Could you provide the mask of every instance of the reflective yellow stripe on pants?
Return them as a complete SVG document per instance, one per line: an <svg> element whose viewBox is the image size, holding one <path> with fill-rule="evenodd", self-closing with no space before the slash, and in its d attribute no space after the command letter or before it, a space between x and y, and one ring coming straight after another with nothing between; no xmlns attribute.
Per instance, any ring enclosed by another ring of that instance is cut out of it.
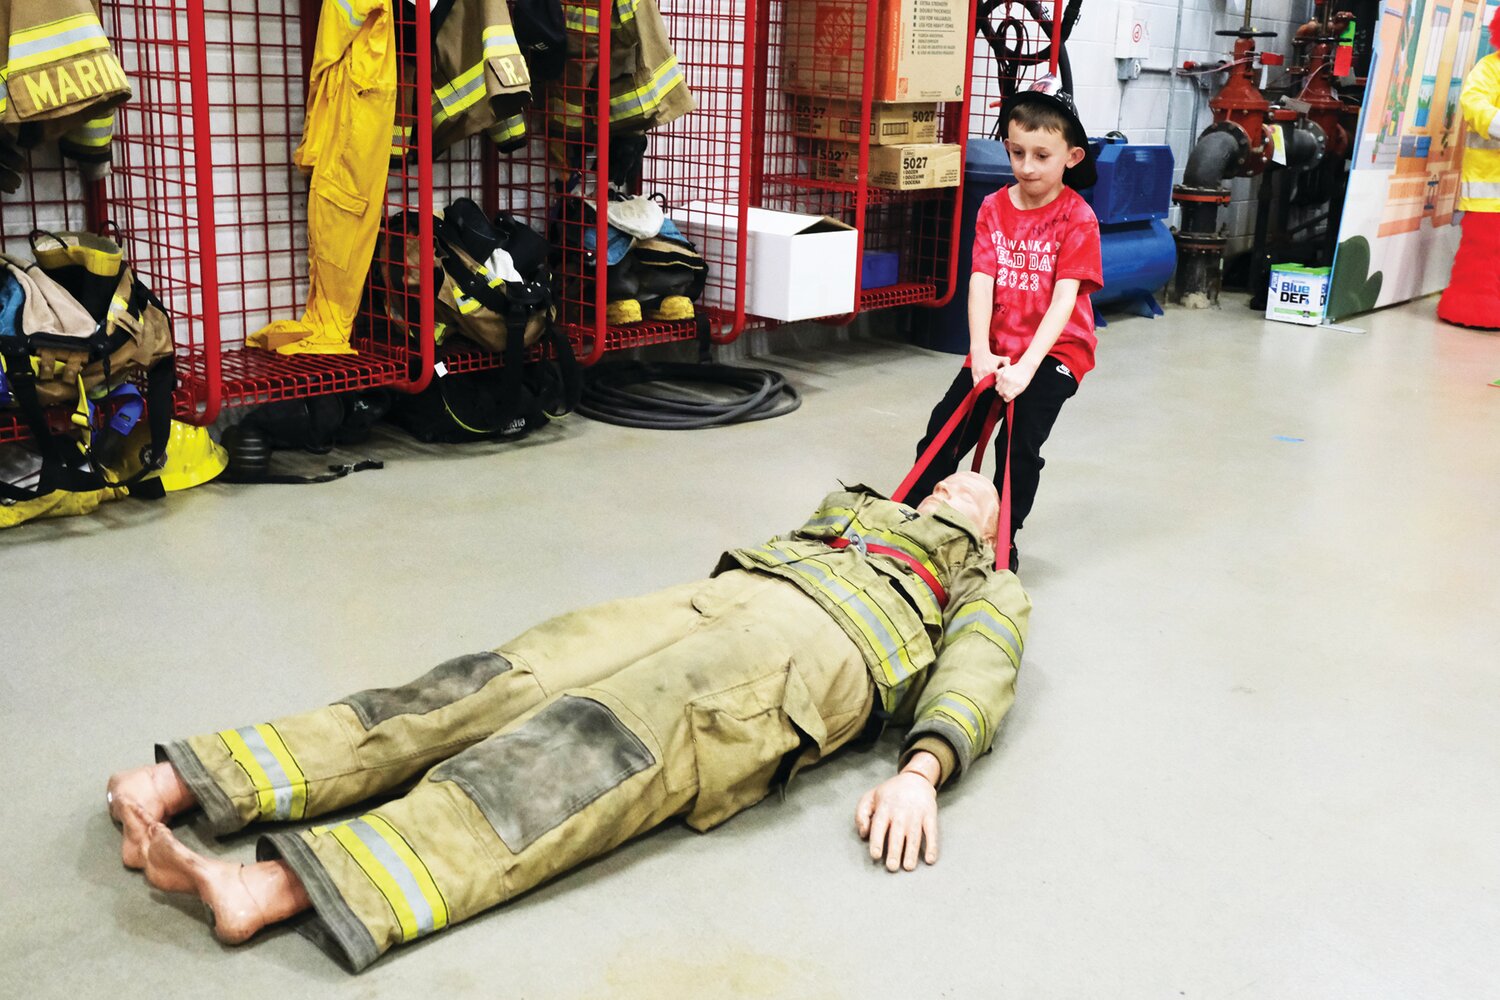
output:
<svg viewBox="0 0 1500 1000"><path fill-rule="evenodd" d="M218 735L234 760L250 779L258 798L261 819L282 821L301 820L305 815L307 800L307 785L301 770L274 727L268 723L222 731Z"/></svg>
<svg viewBox="0 0 1500 1000"><path fill-rule="evenodd" d="M408 841L390 823L372 812L357 819L326 829L375 885L395 914L404 943L446 927L449 922L449 908L426 866L411 848Z"/></svg>

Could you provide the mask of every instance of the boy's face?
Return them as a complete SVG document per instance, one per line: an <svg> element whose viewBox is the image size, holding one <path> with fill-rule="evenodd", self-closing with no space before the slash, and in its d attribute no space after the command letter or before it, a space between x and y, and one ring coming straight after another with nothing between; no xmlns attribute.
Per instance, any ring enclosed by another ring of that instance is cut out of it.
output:
<svg viewBox="0 0 1500 1000"><path fill-rule="evenodd" d="M1051 195L1062 187L1064 171L1082 161L1087 152L1081 147L1070 147L1066 139L1061 133L1047 129L1027 129L1013 121L1008 124L1006 146L1012 170L1023 193L1029 197L1040 198Z"/></svg>

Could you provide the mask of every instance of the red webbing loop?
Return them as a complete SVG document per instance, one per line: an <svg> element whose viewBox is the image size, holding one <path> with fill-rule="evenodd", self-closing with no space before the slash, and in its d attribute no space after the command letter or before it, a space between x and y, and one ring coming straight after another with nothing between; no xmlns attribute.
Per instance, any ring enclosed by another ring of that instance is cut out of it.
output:
<svg viewBox="0 0 1500 1000"><path fill-rule="evenodd" d="M908 493L928 468L949 437L967 418L985 392L993 389L996 375L992 374L977 383L941 429L891 496L895 502L904 502ZM1011 549L1010 538L1011 499L1010 472L1011 431L1013 424L1014 400L1005 404L1005 426L1007 437L1006 458L997 527L996 546L996 569L1008 569ZM976 444L972 470L980 472L984 452L999 417L1002 401L997 394L985 420L981 434Z"/></svg>

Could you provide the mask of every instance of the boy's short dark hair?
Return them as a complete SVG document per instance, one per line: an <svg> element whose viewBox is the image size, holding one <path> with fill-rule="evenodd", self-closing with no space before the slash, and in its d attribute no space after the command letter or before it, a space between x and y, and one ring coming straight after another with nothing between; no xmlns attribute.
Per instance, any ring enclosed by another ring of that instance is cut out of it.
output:
<svg viewBox="0 0 1500 1000"><path fill-rule="evenodd" d="M1097 180L1094 156L1088 137L1070 94L1061 88L1059 79L1051 73L1034 82L1028 89L1015 91L1001 103L1001 135L1007 138L1012 121L1030 130L1043 129L1061 134L1070 148L1080 148L1085 152L1081 161L1064 171L1063 183L1077 191L1093 186Z"/></svg>
<svg viewBox="0 0 1500 1000"><path fill-rule="evenodd" d="M1009 126L1015 124L1028 131L1036 131L1043 130L1058 133L1068 142L1070 147L1077 145L1073 125L1061 111L1040 103L1020 103L1011 110L1006 123L1008 132Z"/></svg>

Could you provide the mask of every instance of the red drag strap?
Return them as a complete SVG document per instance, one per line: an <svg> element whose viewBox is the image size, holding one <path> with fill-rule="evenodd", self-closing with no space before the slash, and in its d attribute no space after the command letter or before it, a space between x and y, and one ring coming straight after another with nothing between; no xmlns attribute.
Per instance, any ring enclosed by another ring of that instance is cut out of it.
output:
<svg viewBox="0 0 1500 1000"><path fill-rule="evenodd" d="M828 545L836 549L842 549L858 544L868 553L890 556L906 564L931 590L940 607L946 607L948 596L945 589L937 578L916 558L899 549L863 539L858 543L848 537L841 537L827 540Z"/></svg>
<svg viewBox="0 0 1500 1000"><path fill-rule="evenodd" d="M935 437L890 498L897 502L904 502L909 492L929 467L947 440L969 416L982 396L994 387L995 375L991 374L976 384ZM1005 429L1007 436L1006 457L997 526L996 547L996 569L1008 569L1010 557L1011 489L1010 459L1014 401L1005 403ZM984 451L999 418L1002 401L997 394L985 418L982 432L975 447L973 471L980 472Z"/></svg>

